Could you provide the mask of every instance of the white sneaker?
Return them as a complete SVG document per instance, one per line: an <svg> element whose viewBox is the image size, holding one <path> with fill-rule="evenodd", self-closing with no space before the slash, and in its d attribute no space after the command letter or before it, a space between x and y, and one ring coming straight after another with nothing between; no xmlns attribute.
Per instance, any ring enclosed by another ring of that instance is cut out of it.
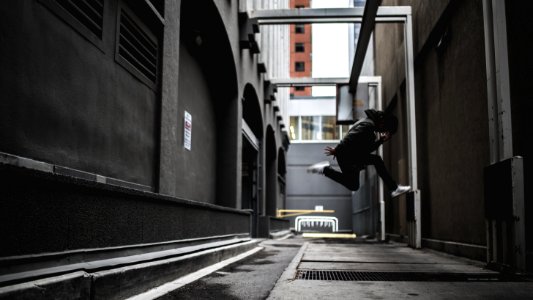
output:
<svg viewBox="0 0 533 300"><path fill-rule="evenodd" d="M329 161L324 161L314 164L307 168L307 172L310 173L314 173L323 174L324 168L330 166L330 165Z"/></svg>
<svg viewBox="0 0 533 300"><path fill-rule="evenodd" d="M411 189L411 187L410 186L406 186L398 185L397 189L391 192L391 197L393 198L398 197L398 196L410 191Z"/></svg>

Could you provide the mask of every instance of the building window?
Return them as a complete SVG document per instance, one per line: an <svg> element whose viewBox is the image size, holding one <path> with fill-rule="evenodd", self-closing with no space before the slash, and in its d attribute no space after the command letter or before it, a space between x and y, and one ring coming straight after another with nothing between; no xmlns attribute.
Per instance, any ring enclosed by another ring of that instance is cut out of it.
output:
<svg viewBox="0 0 533 300"><path fill-rule="evenodd" d="M295 5L296 10L297 9L301 9L306 7L303 5Z"/></svg>
<svg viewBox="0 0 533 300"><path fill-rule="evenodd" d="M301 34L305 33L305 24L295 24L295 33L297 34Z"/></svg>
<svg viewBox="0 0 533 300"><path fill-rule="evenodd" d="M298 72L304 72L305 70L305 62L295 62L295 71Z"/></svg>
<svg viewBox="0 0 533 300"><path fill-rule="evenodd" d="M336 125L335 116L290 116L290 122L289 133L291 141L296 142L330 141L336 141L341 139L349 130L349 125Z"/></svg>
<svg viewBox="0 0 533 300"><path fill-rule="evenodd" d="M305 52L305 48L304 43L295 43L295 52Z"/></svg>
<svg viewBox="0 0 533 300"><path fill-rule="evenodd" d="M299 128L299 117L297 116L291 116L290 119L290 125L289 129L290 139L293 140L298 140L300 139Z"/></svg>
<svg viewBox="0 0 533 300"><path fill-rule="evenodd" d="M294 87L295 91L305 91L305 86L296 86Z"/></svg>
<svg viewBox="0 0 533 300"><path fill-rule="evenodd" d="M321 135L322 139L327 140L332 140L339 139L340 137L339 126L336 125L336 120L335 116L322 116L321 123Z"/></svg>
<svg viewBox="0 0 533 300"><path fill-rule="evenodd" d="M304 140L322 140L322 135L320 129L320 116L302 116L301 119L301 134L302 132L301 139Z"/></svg>

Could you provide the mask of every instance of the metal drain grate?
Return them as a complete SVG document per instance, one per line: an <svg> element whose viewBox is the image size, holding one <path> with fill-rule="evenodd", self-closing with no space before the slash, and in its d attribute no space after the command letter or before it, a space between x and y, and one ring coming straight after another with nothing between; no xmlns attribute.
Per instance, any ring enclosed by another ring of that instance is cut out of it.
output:
<svg viewBox="0 0 533 300"><path fill-rule="evenodd" d="M484 273L476 274L452 273L433 273L411 272L366 272L348 271L326 270L298 270L295 279L302 280L315 280L338 281L441 281L445 282L454 281L478 281L486 282L501 281L516 281L516 278L504 278L497 274L488 274Z"/></svg>

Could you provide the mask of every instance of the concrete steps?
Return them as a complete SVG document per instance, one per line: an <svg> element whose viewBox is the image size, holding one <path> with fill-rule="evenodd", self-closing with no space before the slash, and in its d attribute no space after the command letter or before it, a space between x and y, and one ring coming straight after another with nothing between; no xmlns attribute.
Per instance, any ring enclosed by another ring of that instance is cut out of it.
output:
<svg viewBox="0 0 533 300"><path fill-rule="evenodd" d="M133 296L200 269L245 252L256 247L260 240L245 238L231 239L178 248L133 255L58 266L32 270L0 276L4 284L0 289L0 299L101 299L121 299Z"/></svg>

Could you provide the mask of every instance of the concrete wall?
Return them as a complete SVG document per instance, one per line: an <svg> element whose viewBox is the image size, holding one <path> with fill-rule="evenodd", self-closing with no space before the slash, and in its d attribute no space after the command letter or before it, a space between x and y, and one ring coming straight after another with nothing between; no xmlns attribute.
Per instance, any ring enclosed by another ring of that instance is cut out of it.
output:
<svg viewBox="0 0 533 300"><path fill-rule="evenodd" d="M306 169L311 164L326 160L323 149L327 146L335 146L334 144L318 143L306 143L304 144L292 144L287 154L287 209L309 209L313 210L318 205L322 205L325 210L335 210L335 213L317 214L322 216L334 216L338 218L339 222L339 230L352 230L352 193L346 188L326 177L321 175L306 173ZM291 227L295 226L294 221L295 217L291 217ZM338 168L333 161L332 165Z"/></svg>
<svg viewBox="0 0 533 300"><path fill-rule="evenodd" d="M3 92L0 113L0 151L23 156L154 187L156 170L156 157L158 146L157 136L159 105L155 90L142 82L115 61L115 45L116 3L109 2L104 11L104 29L103 36L98 46L90 42L40 1L15 1L2 7L0 12L2 16L0 25L3 46L0 50L0 62L2 66L0 87Z"/></svg>
<svg viewBox="0 0 533 300"><path fill-rule="evenodd" d="M183 170L189 170L186 174L182 174L178 180L177 186L188 187L179 189L177 193L180 197L204 202L215 203L216 181L216 175L217 157L217 125L214 107L215 95L212 95L205 77L199 64L196 60L189 52L188 48L182 47L180 50L180 55L179 98L178 115L184 116L185 110L192 115L193 125L192 146L190 151L182 149L181 154L178 159L180 165Z"/></svg>
<svg viewBox="0 0 533 300"><path fill-rule="evenodd" d="M3 92L0 110L0 230L2 270L0 284L13 295L30 298L35 289L5 286L40 278L39 295L61 298L63 285L73 294L109 298L131 296L250 249L255 245L259 218L267 220L265 236L288 226L288 221L270 218L284 204L283 183L286 151L289 143L283 122L289 91L281 92L277 102L264 101L273 97L264 90L267 75L259 69L259 55L241 47L241 39L250 37L244 31L238 1L216 0L181 1L173 0L157 1L155 5L165 4L156 14L145 0L103 0L102 33L90 30L54 0L25 0L5 4L0 9L0 86ZM132 59L128 64L120 47L125 39L117 36L119 11L126 6L134 22L157 40L155 81L149 81ZM256 202L244 204L253 211L243 210L242 196L243 118L247 119L258 139ZM277 28L270 37L277 38L268 66L283 66L270 74L288 74L288 66L279 58L288 52L288 29ZM184 111L192 115L192 145L190 150L184 148ZM43 286L41 282L55 282L60 274L60 288ZM64 273L83 269L69 277ZM288 5L287 0L270 4ZM266 170L267 156L272 169ZM247 108L243 110L243 101L249 101Z"/></svg>
<svg viewBox="0 0 533 300"><path fill-rule="evenodd" d="M289 49L289 32L287 26L260 26L260 33L255 35L256 40L259 44L261 53L253 54L248 48L236 53L236 57L243 67L239 76L240 80L240 91L243 91L246 84L254 88L259 98L259 104L263 117L263 132L260 136L261 149L259 155L260 162L258 184L260 188L259 197L260 201L259 210L263 214L275 214L278 202L277 198L281 189L277 179L277 167L278 157L277 153L280 149L287 150L289 146L289 142L285 126L288 122L287 112L288 96L288 89L278 89L274 95L276 101L271 101L270 94L265 95L263 89L267 87L264 82L271 78L287 78L289 73L288 57ZM244 12L259 9L289 8L289 0L277 1L273 0L261 1L248 0L240 2L240 10ZM267 68L266 73L259 72L258 64L264 64Z"/></svg>
<svg viewBox="0 0 533 300"><path fill-rule="evenodd" d="M190 201L130 190L118 187L12 167L0 165L0 178L5 185L0 191L0 234L3 245L0 251L0 257L84 249L100 249L104 252L111 247L145 244L248 232L250 227L248 213ZM69 262L56 262L60 264Z"/></svg>
<svg viewBox="0 0 533 300"><path fill-rule="evenodd" d="M12 255L92 247L103 247L178 239L223 234L212 229L219 228L226 234L250 233L249 212L241 212L242 102L246 86L255 96L255 116L260 115L260 131L270 127L274 169L269 182L264 174L266 133L258 134L261 143L259 178L261 213L265 214L265 183L274 182L272 204L279 204L279 188L277 178L279 151L287 151L288 140L276 107L283 106L263 101L265 74L258 70L259 56L240 47L241 33L238 1L165 1L164 28L145 1L126 1L132 8L160 40L158 78L156 84L149 84L128 66L118 63L115 55L117 14L121 2L114 0L105 1L102 39L86 36L80 26L65 21L65 11L50 9L48 0L26 0L7 4L0 9L1 71L0 86L4 92L0 106L0 166L11 166L2 170L2 178L8 178L21 167L40 170L16 178L17 187L9 190L2 186L2 238L16 243L6 255ZM192 115L192 151L183 147L185 110ZM72 184L53 184L54 190L46 188L48 179L38 175L42 170L55 181L73 177ZM140 199L129 196L130 189L157 192L144 194ZM67 234L84 241L65 246L60 240L70 238ZM101 192L102 184L104 190L119 185L126 188L111 193ZM197 220L194 230L182 223ZM238 215L224 214L225 207ZM225 227L223 219L236 227ZM185 207L167 203L186 203ZM142 231L154 228L152 234Z"/></svg>
<svg viewBox="0 0 533 300"><path fill-rule="evenodd" d="M414 26L415 72L419 188L422 196L422 237L426 239L464 243L466 248L476 249L464 254L484 260L485 234L483 191L483 168L489 164L488 119L486 92L482 5L480 1L384 1L382 5L412 5ZM398 96L399 104L395 112L406 125L404 75L403 28L399 25L378 25L376 29L376 75L383 75L384 97L386 102ZM407 183L406 129L400 125L399 132L385 150L386 158L394 177L398 178L400 183ZM405 201L401 200L387 203L387 232L405 235Z"/></svg>

